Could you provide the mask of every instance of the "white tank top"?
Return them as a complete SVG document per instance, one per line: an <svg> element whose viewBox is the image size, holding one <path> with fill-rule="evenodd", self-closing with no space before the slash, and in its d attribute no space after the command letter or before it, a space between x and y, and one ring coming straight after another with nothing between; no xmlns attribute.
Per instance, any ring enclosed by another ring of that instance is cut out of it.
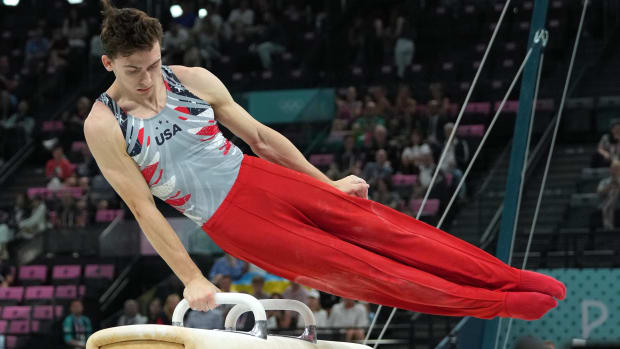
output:
<svg viewBox="0 0 620 349"><path fill-rule="evenodd" d="M106 93L101 94L98 99L110 108L118 121L125 139L127 152L139 167L145 180L149 186L152 194L169 204L202 227L209 219L224 200L236 179L240 168L243 155L238 148L222 135L214 118L214 112L209 104L197 97L184 87L168 66L162 66L163 79L167 90L167 104L160 113L144 120L128 114Z"/></svg>

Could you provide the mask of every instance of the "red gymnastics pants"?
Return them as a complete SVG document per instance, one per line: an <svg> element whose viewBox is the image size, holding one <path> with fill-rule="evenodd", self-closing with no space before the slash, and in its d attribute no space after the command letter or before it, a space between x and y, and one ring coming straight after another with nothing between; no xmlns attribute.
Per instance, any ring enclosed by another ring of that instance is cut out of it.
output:
<svg viewBox="0 0 620 349"><path fill-rule="evenodd" d="M225 200L203 228L224 251L274 274L335 295L431 314L491 318L497 316L526 318L507 311L506 302L507 290L519 290L522 273L473 245L406 215L376 202L346 194L328 184L319 181L307 175L245 154L238 177ZM533 292L524 293L541 295L531 305L537 308L547 306L543 313L557 304L552 297ZM547 303L543 305L537 304L542 296Z"/></svg>

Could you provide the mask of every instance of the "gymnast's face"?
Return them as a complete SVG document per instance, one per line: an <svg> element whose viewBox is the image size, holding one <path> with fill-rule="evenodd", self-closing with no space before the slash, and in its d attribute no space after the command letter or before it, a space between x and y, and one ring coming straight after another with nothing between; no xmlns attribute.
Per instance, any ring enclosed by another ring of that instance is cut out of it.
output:
<svg viewBox="0 0 620 349"><path fill-rule="evenodd" d="M150 50L144 50L135 52L128 56L119 55L113 58L106 55L102 56L102 61L106 70L114 72L117 82L122 88L125 93L128 93L138 98L145 98L151 96L156 93L163 84L163 79L161 69L161 50L159 42L156 41Z"/></svg>

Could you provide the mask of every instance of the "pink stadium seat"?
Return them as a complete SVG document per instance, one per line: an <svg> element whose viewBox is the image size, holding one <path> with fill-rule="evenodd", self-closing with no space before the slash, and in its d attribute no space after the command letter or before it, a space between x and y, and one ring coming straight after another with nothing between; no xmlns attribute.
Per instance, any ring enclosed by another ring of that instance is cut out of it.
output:
<svg viewBox="0 0 620 349"><path fill-rule="evenodd" d="M318 166L327 166L332 162L334 158L334 154L314 154L310 156L310 160L309 160L313 165Z"/></svg>
<svg viewBox="0 0 620 349"><path fill-rule="evenodd" d="M67 281L76 280L80 278L81 272L81 265L57 265L53 267L52 279L55 281Z"/></svg>
<svg viewBox="0 0 620 349"><path fill-rule="evenodd" d="M25 302L32 301L39 301L52 300L54 293L54 286L31 286L26 288L24 299Z"/></svg>
<svg viewBox="0 0 620 349"><path fill-rule="evenodd" d="M54 307L50 305L39 305L33 307L33 314L32 318L38 320L49 320L62 317L63 313L63 307L59 305L55 306L56 310L54 315L53 312Z"/></svg>
<svg viewBox="0 0 620 349"><path fill-rule="evenodd" d="M491 106L489 102L472 102L474 103L469 103L466 107L465 112L468 113L472 113L489 114L491 109Z"/></svg>
<svg viewBox="0 0 620 349"><path fill-rule="evenodd" d="M502 111L502 112L507 113L516 113L518 109L519 102L514 100L510 101L506 101L506 102ZM497 111L498 110L501 103L500 101L499 101L495 103L495 109L493 110Z"/></svg>
<svg viewBox="0 0 620 349"><path fill-rule="evenodd" d="M62 121L58 120L54 121L47 121L43 122L42 127L42 131L45 132L49 132L60 131L64 129L64 126Z"/></svg>
<svg viewBox="0 0 620 349"><path fill-rule="evenodd" d="M2 311L2 318L6 320L23 319L30 319L31 306L5 306Z"/></svg>
<svg viewBox="0 0 620 349"><path fill-rule="evenodd" d="M0 320L0 334L5 334L7 329L8 322L5 320Z"/></svg>
<svg viewBox="0 0 620 349"><path fill-rule="evenodd" d="M417 175L414 175L396 174L392 176L392 184L395 186L411 186L415 183L417 179Z"/></svg>
<svg viewBox="0 0 620 349"><path fill-rule="evenodd" d="M82 141L74 141L71 146L71 151L74 152L80 152L86 145L86 143Z"/></svg>
<svg viewBox="0 0 620 349"><path fill-rule="evenodd" d="M28 334L32 332L38 332L40 326L38 321L22 320L15 320L10 321L7 333L18 335L24 335Z"/></svg>
<svg viewBox="0 0 620 349"><path fill-rule="evenodd" d="M44 198L50 198L52 194L52 192L48 189L44 187L35 187L33 188L28 188L27 193L28 197L31 198L36 195L38 195Z"/></svg>
<svg viewBox="0 0 620 349"><path fill-rule="evenodd" d="M113 279L114 275L114 265L110 264L90 264L85 266L84 278L98 279L97 278Z"/></svg>
<svg viewBox="0 0 620 349"><path fill-rule="evenodd" d="M6 339L6 345L7 349L13 349L17 348L17 337L15 336L7 336Z"/></svg>
<svg viewBox="0 0 620 349"><path fill-rule="evenodd" d="M103 210L98 210L96 213L96 222L110 222L114 220L117 216L123 217L124 215L124 210L122 209L118 209L114 210L110 209L101 209Z"/></svg>
<svg viewBox="0 0 620 349"><path fill-rule="evenodd" d="M429 199L426 203L422 212L422 216L433 216L437 214L439 209L439 199ZM418 214L417 213L422 203L422 199L411 199L410 202L410 207L414 214Z"/></svg>
<svg viewBox="0 0 620 349"><path fill-rule="evenodd" d="M24 288L22 287L7 287L5 288L0 288L0 301L4 303L17 303L22 301L24 292Z"/></svg>
<svg viewBox="0 0 620 349"><path fill-rule="evenodd" d="M460 125L457 131L457 135L461 136L462 137L482 137L484 134L485 126L481 124L478 124L474 125Z"/></svg>
<svg viewBox="0 0 620 349"><path fill-rule="evenodd" d="M22 282L34 282L45 283L47 275L47 266L43 265L31 265L29 266L23 266L19 268L19 274L18 279Z"/></svg>
<svg viewBox="0 0 620 349"><path fill-rule="evenodd" d="M57 286L55 292L55 297L59 299L73 299L77 298L77 289L75 285L66 285L64 286Z"/></svg>

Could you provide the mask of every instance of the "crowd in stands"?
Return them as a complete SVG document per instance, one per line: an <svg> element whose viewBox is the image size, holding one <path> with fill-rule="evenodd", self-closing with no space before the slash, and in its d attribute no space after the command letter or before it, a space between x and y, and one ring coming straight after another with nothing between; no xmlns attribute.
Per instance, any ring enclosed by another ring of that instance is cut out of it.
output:
<svg viewBox="0 0 620 349"><path fill-rule="evenodd" d="M402 83L391 95L384 86L373 86L360 96L356 87L352 86L342 90L341 97L337 101L337 115L333 122L328 142L341 143L342 150L338 151L326 166L328 176L334 180L353 173L363 178L370 184L369 195L371 199L414 216L412 201L422 199L429 186L441 154L454 127L450 99L444 93L440 84L432 84L429 88L430 99L426 101L418 101L412 97L410 87ZM448 148L437 179L432 188L430 197L440 200L441 205L445 205L456 188L470 157L469 142L457 135ZM461 199L465 198L466 192L463 188L459 193ZM395 183L401 178L410 178L405 183Z"/></svg>
<svg viewBox="0 0 620 349"><path fill-rule="evenodd" d="M620 195L620 122L616 120L611 123L609 131L603 134L598 144L596 153L593 155L591 167L596 168L609 168L608 174L600 180L597 189L600 199L600 205L602 224L603 230L614 230L616 226L615 219L616 204Z"/></svg>
<svg viewBox="0 0 620 349"><path fill-rule="evenodd" d="M223 292L230 292L233 285L242 275L250 271L253 276L251 280L251 295L258 299L293 299L304 303L312 310L319 329L334 329L335 338L348 341L362 340L371 319L372 314L369 310L369 304L355 301L351 299L342 299L308 288L292 281L282 293L269 293L265 291L265 272L245 262L226 254L216 260L209 273L210 280ZM181 298L182 288L177 279L173 278L171 283L165 283L159 287L154 296L143 305L144 315L139 312L140 307L137 301L129 298L125 303L121 314L118 318L116 325L142 324L171 324L173 311ZM193 328L210 329L223 329L226 316L233 305L219 305L216 309L207 312L189 311L184 320L184 326ZM288 331L305 328L303 319L294 312L288 311L274 310L267 311L268 325L269 330ZM237 330L250 330L254 324L252 313L244 313L237 322Z"/></svg>

